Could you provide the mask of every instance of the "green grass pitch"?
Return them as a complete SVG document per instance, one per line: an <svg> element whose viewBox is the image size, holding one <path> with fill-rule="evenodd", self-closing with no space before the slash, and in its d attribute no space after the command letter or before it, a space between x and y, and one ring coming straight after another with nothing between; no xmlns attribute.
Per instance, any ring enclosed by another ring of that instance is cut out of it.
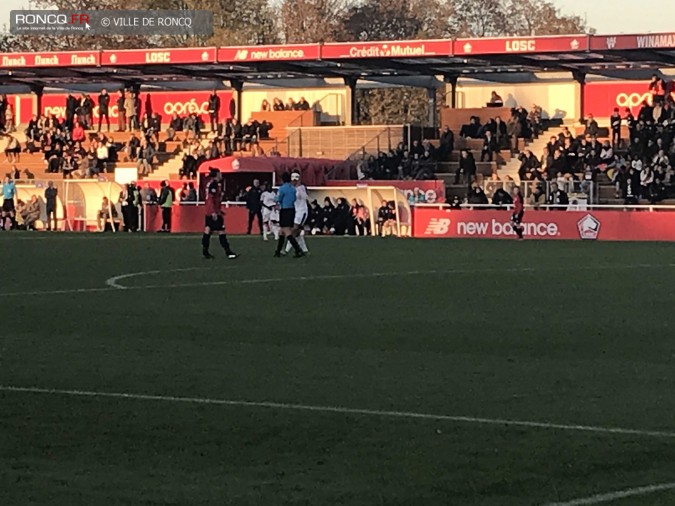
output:
<svg viewBox="0 0 675 506"><path fill-rule="evenodd" d="M213 240L214 262L201 260L199 237L0 234L0 506L46 505L406 505L540 505L675 481L675 333L674 329L675 245L663 244L308 238L311 257L272 259L273 245L254 238L231 238L240 259L228 262ZM665 490L607 503L621 505L675 505L675 490ZM158 396L154 399L11 391L8 386ZM339 410L302 410L268 406L175 401L167 397L335 407ZM477 418L598 427L600 432L479 422ZM106 279L132 273L146 273L116 280L127 290L108 287ZM611 433L603 428L636 429L637 433ZM400 417L383 415L382 411L404 412ZM446 419L414 415L449 415Z"/></svg>

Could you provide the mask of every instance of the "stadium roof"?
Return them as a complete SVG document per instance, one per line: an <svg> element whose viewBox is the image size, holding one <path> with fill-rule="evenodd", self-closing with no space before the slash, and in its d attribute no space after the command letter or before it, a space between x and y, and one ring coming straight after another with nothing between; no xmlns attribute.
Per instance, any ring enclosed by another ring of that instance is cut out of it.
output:
<svg viewBox="0 0 675 506"><path fill-rule="evenodd" d="M565 35L559 36L332 43L293 45L112 50L97 50L66 52L0 53L0 86L39 86L52 87L111 81L146 84L179 83L191 80L251 83L282 79L309 79L337 77L347 79L385 80L389 82L415 82L411 78L442 76L449 79L463 77L506 82L528 82L537 73L555 71L602 75L622 79L633 79L659 69L675 69L675 33L633 35Z"/></svg>

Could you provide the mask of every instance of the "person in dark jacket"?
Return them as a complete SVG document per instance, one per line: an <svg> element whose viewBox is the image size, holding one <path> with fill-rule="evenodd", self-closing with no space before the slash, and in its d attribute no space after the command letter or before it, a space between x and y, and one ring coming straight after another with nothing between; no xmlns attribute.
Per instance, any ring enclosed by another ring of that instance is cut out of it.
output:
<svg viewBox="0 0 675 506"><path fill-rule="evenodd" d="M472 180L476 173L476 163L472 153L465 149L461 151L458 169L455 174L455 184L459 184L460 180L460 176L462 176L466 184L470 185Z"/></svg>
<svg viewBox="0 0 675 506"><path fill-rule="evenodd" d="M262 191L260 187L260 181L256 178L246 194L246 206L249 212L248 219L247 234L250 235L252 230L253 222L257 217L259 229L259 233L263 234L261 197Z"/></svg>
<svg viewBox="0 0 675 506"><path fill-rule="evenodd" d="M69 94L66 99L66 125L69 130L72 130L75 115L79 105L78 100L71 94Z"/></svg>
<svg viewBox="0 0 675 506"><path fill-rule="evenodd" d="M211 131L214 132L218 123L220 106L221 105L220 98L217 94L217 90L214 89L208 100L208 109L211 127Z"/></svg>
<svg viewBox="0 0 675 506"><path fill-rule="evenodd" d="M558 187L557 183L551 183L550 192L548 197L547 202L551 207L552 210L566 210L569 203L569 199L567 193Z"/></svg>
<svg viewBox="0 0 675 506"><path fill-rule="evenodd" d="M529 150L525 150L520 158L521 161L521 165L519 169L519 176L521 180L531 180L536 179L543 180L540 170L541 164L535 155Z"/></svg>
<svg viewBox="0 0 675 506"><path fill-rule="evenodd" d="M445 125L440 135L440 159L448 161L454 148L454 134L450 129L448 125Z"/></svg>
<svg viewBox="0 0 675 506"><path fill-rule="evenodd" d="M107 131L110 132L109 106L110 102L110 95L108 94L106 89L102 89L98 97L98 132L100 132L104 116L107 126Z"/></svg>
<svg viewBox="0 0 675 506"><path fill-rule="evenodd" d="M494 193L492 199L492 203L494 206L501 207L512 204L513 200L510 194L502 187L499 187Z"/></svg>
<svg viewBox="0 0 675 506"><path fill-rule="evenodd" d="M494 153L499 152L500 148L497 142L495 135L489 130L487 130L483 141L483 145L481 153L481 163L487 159L487 161L492 162L494 158Z"/></svg>
<svg viewBox="0 0 675 506"><path fill-rule="evenodd" d="M618 148L621 142L621 127L622 119L618 108L615 108L613 113L610 118L610 122L612 135L612 144L615 149Z"/></svg>
<svg viewBox="0 0 675 506"><path fill-rule="evenodd" d="M473 182L470 188L467 198L468 203L476 205L476 204L483 205L488 204L489 202L487 197L483 190L477 182Z"/></svg>
<svg viewBox="0 0 675 506"><path fill-rule="evenodd" d="M81 107L81 119L84 126L85 130L91 129L93 126L93 114L94 102L88 94L83 94L81 100L80 109Z"/></svg>
<svg viewBox="0 0 675 506"><path fill-rule="evenodd" d="M121 132L125 131L126 127L126 121L125 98L125 94L123 89L119 90L119 95L116 101L117 108L118 112L118 127L117 131Z"/></svg>
<svg viewBox="0 0 675 506"><path fill-rule="evenodd" d="M47 189L45 191L46 213L47 217L46 230L49 231L53 230L57 230L57 219L56 215L57 203L57 198L58 192L54 185L53 181L49 181Z"/></svg>

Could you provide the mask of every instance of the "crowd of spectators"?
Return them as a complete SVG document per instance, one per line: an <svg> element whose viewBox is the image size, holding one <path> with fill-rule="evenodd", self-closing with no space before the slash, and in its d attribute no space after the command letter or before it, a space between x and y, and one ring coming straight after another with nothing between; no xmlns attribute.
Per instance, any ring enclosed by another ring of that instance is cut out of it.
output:
<svg viewBox="0 0 675 506"><path fill-rule="evenodd" d="M661 79L654 75L650 89L653 95L642 103L636 117L628 107L622 112L617 108L611 113L609 127L601 128L592 114L586 116L582 135L576 136L565 126L559 134L551 136L540 159L527 148L519 156L521 162L519 173L521 180L555 182L558 189L565 189L575 182L585 183L602 181L605 176L614 184L617 198L634 204L642 200L656 203L675 194L675 106L671 96L666 96ZM623 134L624 130L629 135L626 139Z"/></svg>
<svg viewBox="0 0 675 506"><path fill-rule="evenodd" d="M297 102L293 98L289 98L285 104L280 98L274 98L271 104L267 99L262 100L261 111L307 111L311 109L311 106L305 97L301 97Z"/></svg>

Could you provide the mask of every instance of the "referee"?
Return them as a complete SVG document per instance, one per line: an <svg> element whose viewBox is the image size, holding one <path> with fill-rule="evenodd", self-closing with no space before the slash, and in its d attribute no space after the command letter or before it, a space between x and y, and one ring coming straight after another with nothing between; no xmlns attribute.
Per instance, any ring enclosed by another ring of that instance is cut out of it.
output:
<svg viewBox="0 0 675 506"><path fill-rule="evenodd" d="M279 188L276 200L280 208L280 213L279 220L281 231L274 257L280 257L286 237L294 249L296 258L305 256L293 234L295 211L296 189L291 183L291 177L289 173L284 173L282 176L283 185Z"/></svg>

